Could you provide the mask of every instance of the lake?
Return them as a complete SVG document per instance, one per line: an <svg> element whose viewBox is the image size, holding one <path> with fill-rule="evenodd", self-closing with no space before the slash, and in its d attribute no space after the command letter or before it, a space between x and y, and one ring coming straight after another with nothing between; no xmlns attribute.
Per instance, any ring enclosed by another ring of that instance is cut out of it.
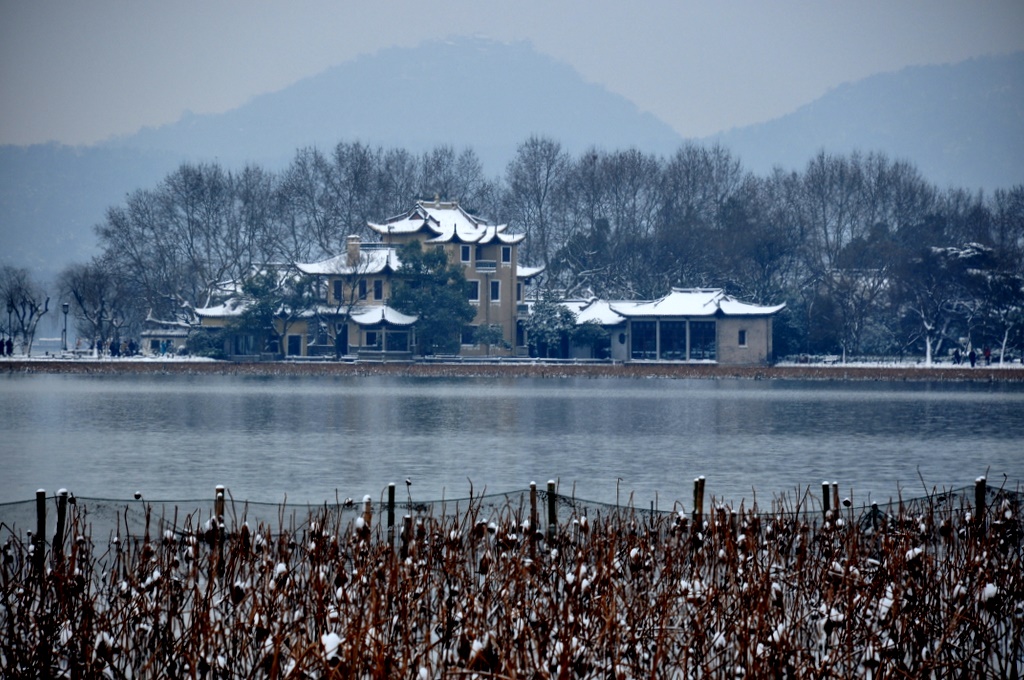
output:
<svg viewBox="0 0 1024 680"><path fill-rule="evenodd" d="M321 502L367 495L378 498L389 482L397 482L401 499L408 493L417 501L467 497L470 491L507 492L556 479L561 493L599 502L632 501L640 507L670 508L677 499L690 509L694 477L706 476L706 493L731 502L766 500L834 480L857 504L923 495L925 487L958 488L987 473L990 485L1016 487L1024 478L1024 387L1017 383L839 382L630 379L503 379L367 377L273 377L157 375L9 375L0 376L0 502L30 500L39 487L51 493L62 487L81 497L129 499L136 490L151 500L209 499L218 483L227 486L236 500Z"/></svg>

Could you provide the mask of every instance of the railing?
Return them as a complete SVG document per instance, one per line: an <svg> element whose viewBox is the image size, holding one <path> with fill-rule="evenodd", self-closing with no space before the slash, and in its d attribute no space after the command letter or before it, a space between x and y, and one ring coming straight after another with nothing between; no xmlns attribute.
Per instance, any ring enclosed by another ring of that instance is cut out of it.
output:
<svg viewBox="0 0 1024 680"><path fill-rule="evenodd" d="M492 260L476 260L476 271L496 271L497 265L496 261Z"/></svg>

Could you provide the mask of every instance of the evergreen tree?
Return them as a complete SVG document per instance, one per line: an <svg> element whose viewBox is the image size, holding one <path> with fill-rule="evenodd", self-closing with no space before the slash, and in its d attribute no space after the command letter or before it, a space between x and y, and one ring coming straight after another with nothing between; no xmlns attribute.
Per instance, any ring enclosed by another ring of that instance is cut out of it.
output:
<svg viewBox="0 0 1024 680"><path fill-rule="evenodd" d="M416 328L418 345L422 354L458 353L463 327L475 318L475 310L469 301L468 286L461 266L449 264L446 253L442 250L431 248L425 251L417 240L398 248L398 255L401 265L398 271L399 275L390 304L400 312L418 317Z"/></svg>

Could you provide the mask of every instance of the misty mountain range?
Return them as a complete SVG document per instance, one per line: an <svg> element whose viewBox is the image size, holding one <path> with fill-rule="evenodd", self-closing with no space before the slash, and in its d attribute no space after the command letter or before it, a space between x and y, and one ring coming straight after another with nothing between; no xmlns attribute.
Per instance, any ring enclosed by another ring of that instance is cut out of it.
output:
<svg viewBox="0 0 1024 680"><path fill-rule="evenodd" d="M666 124L622 97L584 80L573 68L537 53L525 44L508 45L468 39L381 51L341 65L222 114L184 115L178 122L82 148L52 144L0 147L0 262L30 268L38 278L49 279L70 261L85 261L96 251L92 226L104 219L104 211L134 189L151 188L183 161L216 161L230 170L252 161L274 171L286 166L298 148L314 145L327 150L340 141L358 141L374 146L401 147L417 154L443 144L474 149L489 175L501 175L519 144L532 134L550 136L574 156L592 146L605 150L635 148L662 156L671 155L685 140ZM924 177L938 185L990 190L1024 183L1024 52L943 66L914 67L844 85L788 115L761 124L730 130L695 142L724 144L750 171L765 175L774 165L798 171L821 149L836 153L879 151L914 162Z"/></svg>

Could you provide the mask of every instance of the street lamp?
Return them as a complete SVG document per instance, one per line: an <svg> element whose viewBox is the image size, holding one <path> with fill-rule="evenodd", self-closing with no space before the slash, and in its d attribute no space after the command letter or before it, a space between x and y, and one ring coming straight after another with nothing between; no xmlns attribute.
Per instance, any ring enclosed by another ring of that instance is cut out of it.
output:
<svg viewBox="0 0 1024 680"><path fill-rule="evenodd" d="M62 305L62 309L64 317L64 325L62 335L62 351L66 352L68 348L67 341L67 317L69 310L69 303L65 301Z"/></svg>

